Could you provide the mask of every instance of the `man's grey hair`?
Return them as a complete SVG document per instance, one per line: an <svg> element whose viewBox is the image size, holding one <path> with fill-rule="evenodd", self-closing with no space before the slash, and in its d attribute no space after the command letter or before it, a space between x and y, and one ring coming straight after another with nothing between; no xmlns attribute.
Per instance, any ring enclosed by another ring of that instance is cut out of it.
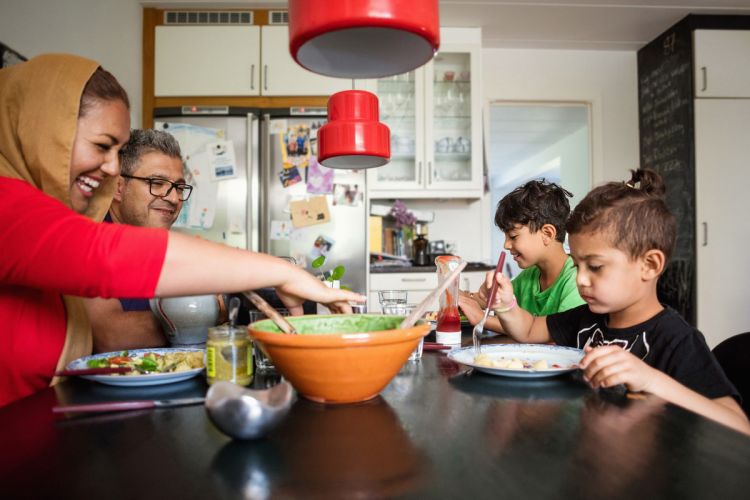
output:
<svg viewBox="0 0 750 500"><path fill-rule="evenodd" d="M153 129L131 129L130 140L122 147L119 153L122 174L132 175L136 168L141 157L148 153L155 152L159 152L173 158L182 159L179 144L175 138L169 133Z"/></svg>

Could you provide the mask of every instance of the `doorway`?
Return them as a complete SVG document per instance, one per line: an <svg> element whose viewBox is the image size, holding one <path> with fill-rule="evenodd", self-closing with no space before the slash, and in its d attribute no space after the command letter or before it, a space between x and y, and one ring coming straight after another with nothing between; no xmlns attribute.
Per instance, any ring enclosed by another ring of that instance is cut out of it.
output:
<svg viewBox="0 0 750 500"><path fill-rule="evenodd" d="M573 193L570 203L572 209L590 189L592 174L591 149L590 104L580 102L524 102L494 101L489 104L489 117L487 157L487 176L491 229L491 261L496 262L504 243L504 235L494 224L494 214L499 201L512 190L530 180L543 178L548 181L557 183ZM513 277L521 271L513 260L509 259L505 270Z"/></svg>

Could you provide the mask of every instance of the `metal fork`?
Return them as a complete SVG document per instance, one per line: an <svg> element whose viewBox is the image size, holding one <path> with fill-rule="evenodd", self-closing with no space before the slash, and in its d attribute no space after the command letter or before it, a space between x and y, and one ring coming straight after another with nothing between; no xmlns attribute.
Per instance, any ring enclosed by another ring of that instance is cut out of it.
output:
<svg viewBox="0 0 750 500"><path fill-rule="evenodd" d="M472 334L475 356L479 355L481 351L480 337L484 329L484 325L488 317L491 305L494 301L498 286L496 276L498 273L502 273L502 269L505 259L505 252L501 251L497 265L493 276L493 280L483 317L474 327Z"/></svg>

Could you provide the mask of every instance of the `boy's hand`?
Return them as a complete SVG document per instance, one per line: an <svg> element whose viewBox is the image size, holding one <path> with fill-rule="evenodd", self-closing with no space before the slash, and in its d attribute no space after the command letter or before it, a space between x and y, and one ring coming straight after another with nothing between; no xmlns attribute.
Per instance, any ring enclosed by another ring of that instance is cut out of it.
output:
<svg viewBox="0 0 750 500"><path fill-rule="evenodd" d="M477 293L478 301L486 304L493 281L493 278L497 280L498 286L494 302L490 306L492 310L503 309L514 303L514 296L513 287L509 278L502 273L498 273L495 277L495 270L487 272L486 280Z"/></svg>
<svg viewBox="0 0 750 500"><path fill-rule="evenodd" d="M592 348L587 346L584 350L585 354L578 366L583 370L585 380L594 388L615 386L623 383L629 391L636 392L648 391L651 384L658 372L634 355L618 346L609 345Z"/></svg>
<svg viewBox="0 0 750 500"><path fill-rule="evenodd" d="M465 315L467 319L472 325L476 325L483 317L484 311L475 299L476 294L463 291L459 291L458 306Z"/></svg>

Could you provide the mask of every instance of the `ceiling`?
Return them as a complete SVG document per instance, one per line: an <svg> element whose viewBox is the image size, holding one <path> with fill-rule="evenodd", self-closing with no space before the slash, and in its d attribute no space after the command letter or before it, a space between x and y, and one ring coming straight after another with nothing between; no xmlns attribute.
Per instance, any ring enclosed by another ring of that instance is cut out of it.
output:
<svg viewBox="0 0 750 500"><path fill-rule="evenodd" d="M483 47L603 50L637 50L688 14L750 14L750 0L548 0L544 1L458 0L439 0L441 26L470 27L483 27ZM146 6L163 7L199 7L286 8L287 0L248 0L241 2L202 0L162 0L141 2ZM338 0L327 0L334 4Z"/></svg>

